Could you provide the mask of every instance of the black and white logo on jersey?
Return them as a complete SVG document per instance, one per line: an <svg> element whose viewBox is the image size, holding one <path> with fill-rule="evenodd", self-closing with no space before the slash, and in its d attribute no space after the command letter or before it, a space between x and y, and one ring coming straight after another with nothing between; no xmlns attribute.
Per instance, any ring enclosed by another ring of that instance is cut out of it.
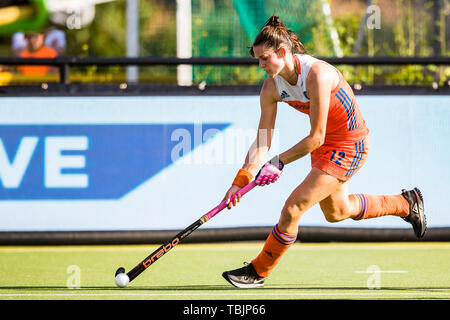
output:
<svg viewBox="0 0 450 320"><path fill-rule="evenodd" d="M280 98L283 100L288 97L290 97L290 96L284 89L280 94Z"/></svg>

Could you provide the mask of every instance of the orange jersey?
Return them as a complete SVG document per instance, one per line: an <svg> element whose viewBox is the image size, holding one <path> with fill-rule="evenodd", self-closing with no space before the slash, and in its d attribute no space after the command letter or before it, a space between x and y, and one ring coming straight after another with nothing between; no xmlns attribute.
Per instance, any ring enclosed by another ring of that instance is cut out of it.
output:
<svg viewBox="0 0 450 320"><path fill-rule="evenodd" d="M53 48L44 46L35 52L31 53L28 49L21 53L20 57L25 58L53 58L57 56L57 52ZM22 74L27 75L44 75L48 73L50 66L42 65L26 65L24 66L19 66L18 69Z"/></svg>
<svg viewBox="0 0 450 320"><path fill-rule="evenodd" d="M337 85L331 92L324 144L320 147L311 153L312 166L316 167L341 180L349 180L359 169L364 163L367 157L369 146L369 142L368 137L369 131L360 111L352 89L343 77L339 70L335 69L339 77L339 81ZM306 79L309 71L312 65L320 60L308 55L295 54L295 58L299 72L298 80L296 85L291 85L279 75L274 77L278 92L282 100L297 110L301 112L309 115L310 107L310 100L307 94L306 83Z"/></svg>
<svg viewBox="0 0 450 320"><path fill-rule="evenodd" d="M352 89L343 77L339 70L335 69L339 76L339 83L331 92L325 139L325 145L348 141L357 141L362 139L367 136L369 132L358 106ZM307 95L306 84L306 80L309 70L313 63L321 61L308 55L303 55L295 54L299 75L297 84L292 86L279 75L274 78L281 100L301 112L309 115L310 105L310 101Z"/></svg>

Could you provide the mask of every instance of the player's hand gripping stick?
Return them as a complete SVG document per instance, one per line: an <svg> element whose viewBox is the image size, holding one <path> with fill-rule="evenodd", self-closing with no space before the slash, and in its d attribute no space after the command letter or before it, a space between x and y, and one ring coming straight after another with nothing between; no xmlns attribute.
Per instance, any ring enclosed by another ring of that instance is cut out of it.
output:
<svg viewBox="0 0 450 320"><path fill-rule="evenodd" d="M273 183L278 180L279 177L281 176L284 165L281 161L278 156L277 156L273 158L262 167L258 173L255 178L256 184L262 186L267 185L271 183Z"/></svg>

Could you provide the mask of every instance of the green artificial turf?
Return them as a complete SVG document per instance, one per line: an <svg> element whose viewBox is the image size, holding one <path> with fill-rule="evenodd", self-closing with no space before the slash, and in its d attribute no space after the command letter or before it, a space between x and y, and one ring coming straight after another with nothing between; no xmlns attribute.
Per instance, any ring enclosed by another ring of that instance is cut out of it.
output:
<svg viewBox="0 0 450 320"><path fill-rule="evenodd" d="M16 246L0 247L0 300L49 299L53 300L72 299L94 300L129 299L200 300L239 299L243 300L266 299L450 299L450 243L442 242L385 243L332 243L314 244L296 243L291 247L266 281L264 288L252 289L237 289L228 284L221 276L223 271L241 267L244 261L250 262L259 252L263 243L231 243L212 244L180 244L145 271L125 288L116 288L114 281L115 270L122 265L128 271L159 246L152 245L114 246L34 246L22 247Z"/></svg>

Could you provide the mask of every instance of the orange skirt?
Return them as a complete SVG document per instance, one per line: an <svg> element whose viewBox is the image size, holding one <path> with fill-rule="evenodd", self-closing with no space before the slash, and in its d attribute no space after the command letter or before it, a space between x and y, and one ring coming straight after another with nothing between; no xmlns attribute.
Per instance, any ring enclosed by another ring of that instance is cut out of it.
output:
<svg viewBox="0 0 450 320"><path fill-rule="evenodd" d="M329 145L325 144L315 150L311 154L311 163L312 167L315 167L340 180L347 181L352 178L357 171L363 166L367 158L369 149L369 135L360 141L336 143Z"/></svg>

